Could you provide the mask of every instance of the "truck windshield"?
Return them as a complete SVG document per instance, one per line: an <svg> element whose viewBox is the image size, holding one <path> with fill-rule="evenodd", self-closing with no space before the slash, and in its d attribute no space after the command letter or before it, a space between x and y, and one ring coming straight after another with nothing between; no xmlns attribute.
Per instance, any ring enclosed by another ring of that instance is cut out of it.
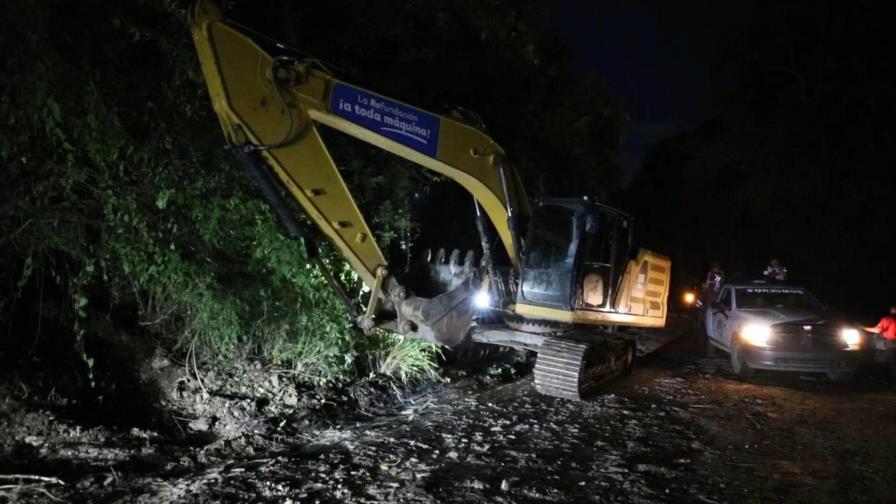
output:
<svg viewBox="0 0 896 504"><path fill-rule="evenodd" d="M813 295L802 289L786 288L744 288L736 290L736 309L759 309L780 308L814 310L822 310L821 305Z"/></svg>

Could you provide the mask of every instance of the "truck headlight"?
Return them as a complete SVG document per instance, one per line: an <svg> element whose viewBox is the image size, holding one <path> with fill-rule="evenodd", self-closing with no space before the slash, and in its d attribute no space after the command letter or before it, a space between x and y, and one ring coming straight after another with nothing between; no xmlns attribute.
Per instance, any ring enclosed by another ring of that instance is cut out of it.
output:
<svg viewBox="0 0 896 504"><path fill-rule="evenodd" d="M762 324L747 324L741 329L740 334L742 340L747 343L754 346L767 346L768 340L770 336L770 327Z"/></svg>
<svg viewBox="0 0 896 504"><path fill-rule="evenodd" d="M474 306L479 309L485 309L490 307L491 303L490 295L485 291L480 291L474 295L473 300Z"/></svg>
<svg viewBox="0 0 896 504"><path fill-rule="evenodd" d="M840 333L841 337L846 344L851 348L858 348L861 344L861 336L860 332L856 329L852 328L843 328Z"/></svg>

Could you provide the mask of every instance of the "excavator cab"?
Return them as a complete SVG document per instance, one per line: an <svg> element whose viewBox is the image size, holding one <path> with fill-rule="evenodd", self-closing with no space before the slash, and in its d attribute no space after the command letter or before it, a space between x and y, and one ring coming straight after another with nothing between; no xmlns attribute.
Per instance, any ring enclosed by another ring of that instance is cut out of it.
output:
<svg viewBox="0 0 896 504"><path fill-rule="evenodd" d="M669 258L641 248L634 254L632 243L633 219L629 214L586 198L541 199L534 203L529 221L528 233L519 262L520 280L514 307L514 313L536 323L526 325L527 330L540 324L553 332L559 323L574 326L605 326L662 327L665 323L670 267Z"/></svg>
<svg viewBox="0 0 896 504"><path fill-rule="evenodd" d="M517 302L523 304L541 306L568 311L579 309L598 310L612 308L611 300L616 292L631 249L631 217L613 208L593 202L586 198L541 199L535 203L520 267L522 280Z"/></svg>

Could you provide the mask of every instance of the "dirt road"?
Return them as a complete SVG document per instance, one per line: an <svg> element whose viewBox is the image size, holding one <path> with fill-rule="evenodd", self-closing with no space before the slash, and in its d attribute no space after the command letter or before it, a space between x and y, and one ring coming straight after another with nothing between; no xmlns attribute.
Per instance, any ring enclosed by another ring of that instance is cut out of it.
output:
<svg viewBox="0 0 896 504"><path fill-rule="evenodd" d="M609 387L606 394L588 402L574 403L536 395L530 374L506 383L481 385L482 377L456 376L452 383L427 391L387 415L361 414L324 421L286 417L266 423L240 438L196 448L149 431L78 425L58 414L30 412L18 420L35 424L14 436L22 436L14 453L4 453L0 473L26 473L58 477L63 484L33 484L17 496L24 501L51 501L50 496L75 502L448 502L876 502L896 502L896 387L868 378L849 386L831 384L822 378L763 375L746 384L732 376L725 358L697 359L688 336L645 359L632 377Z"/></svg>

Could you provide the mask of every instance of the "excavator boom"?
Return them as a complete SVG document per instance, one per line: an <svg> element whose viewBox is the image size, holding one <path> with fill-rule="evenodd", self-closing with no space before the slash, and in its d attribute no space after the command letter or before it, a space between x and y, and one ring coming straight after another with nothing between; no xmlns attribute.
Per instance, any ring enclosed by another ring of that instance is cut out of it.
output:
<svg viewBox="0 0 896 504"><path fill-rule="evenodd" d="M499 238L514 263L517 256L511 230L507 224L509 209L525 216L529 211L525 191L514 171L500 168L505 154L499 145L477 128L450 118L423 110L338 80L314 62L270 55L246 34L226 22L215 5L204 0L197 3L192 24L193 37L213 103L226 137L233 146L246 146L259 153L307 214L334 244L370 288L376 283L377 269L388 265L318 132L318 124L323 124L455 180L473 195L495 227Z"/></svg>

